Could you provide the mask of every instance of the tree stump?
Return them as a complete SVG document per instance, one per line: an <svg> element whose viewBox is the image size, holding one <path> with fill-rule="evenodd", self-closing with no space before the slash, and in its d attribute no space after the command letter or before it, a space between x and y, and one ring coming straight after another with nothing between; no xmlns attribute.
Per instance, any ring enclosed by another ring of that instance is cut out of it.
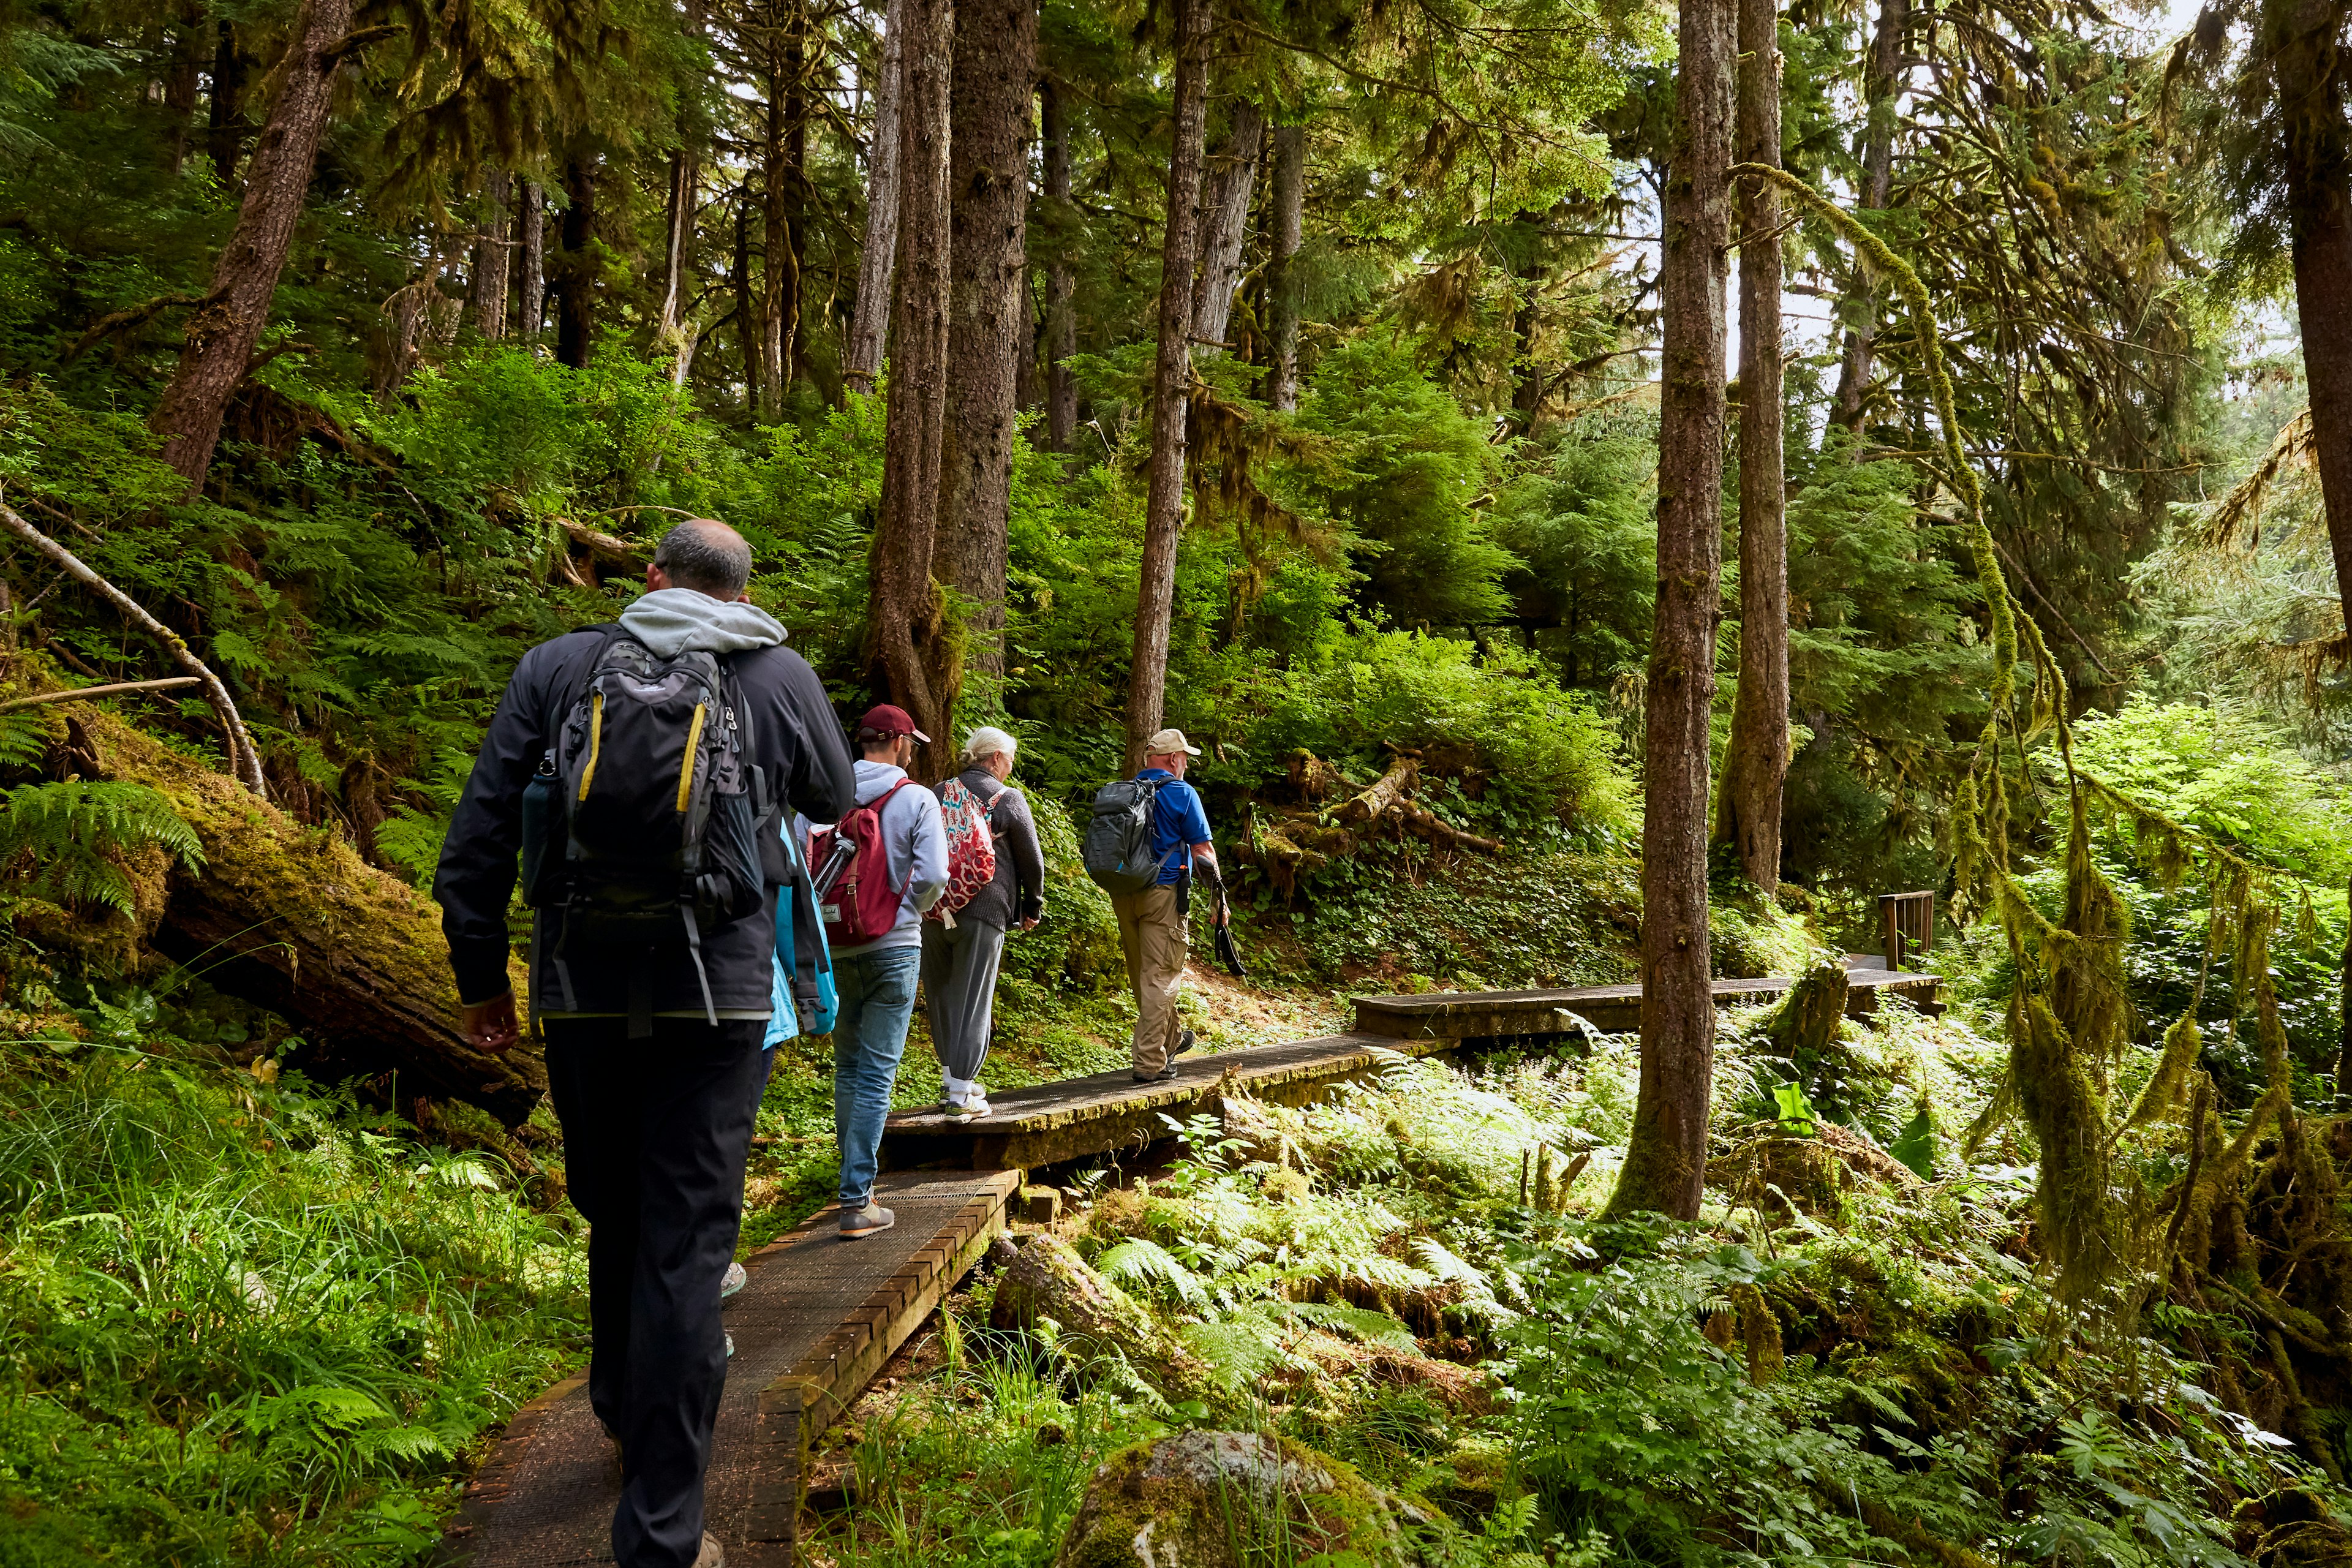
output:
<svg viewBox="0 0 2352 1568"><path fill-rule="evenodd" d="M1070 1247L1048 1234L1031 1237L999 1279L992 1308L991 1326L1000 1331L1036 1331L1046 1321L1055 1325L1063 1349L1076 1362L1123 1360L1144 1383L1172 1405L1194 1400L1217 1404L1223 1396L1210 1368L1156 1321L1142 1305L1089 1267Z"/></svg>

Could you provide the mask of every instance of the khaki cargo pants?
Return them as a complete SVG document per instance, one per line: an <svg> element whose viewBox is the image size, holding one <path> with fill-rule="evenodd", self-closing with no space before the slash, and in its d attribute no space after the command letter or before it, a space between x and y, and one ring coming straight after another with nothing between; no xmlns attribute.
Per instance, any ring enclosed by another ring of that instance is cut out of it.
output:
<svg viewBox="0 0 2352 1568"><path fill-rule="evenodd" d="M1157 1073L1164 1068L1181 1031L1177 1001L1188 960L1189 931L1178 904L1176 886L1158 886L1139 894L1113 894L1111 898L1139 1015L1132 1044L1133 1066L1138 1072Z"/></svg>

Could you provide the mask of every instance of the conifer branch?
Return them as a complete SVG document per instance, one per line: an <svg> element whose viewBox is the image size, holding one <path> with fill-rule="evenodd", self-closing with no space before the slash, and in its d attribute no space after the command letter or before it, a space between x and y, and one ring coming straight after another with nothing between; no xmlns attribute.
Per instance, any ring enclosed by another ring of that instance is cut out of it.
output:
<svg viewBox="0 0 2352 1568"><path fill-rule="evenodd" d="M62 545L42 532L5 502L0 502L0 521L77 579L99 593L132 623L162 642L172 656L204 689L205 696L221 721L226 733L232 773L256 795L266 797L267 789L258 754L225 685L215 672L190 650L183 639Z"/></svg>

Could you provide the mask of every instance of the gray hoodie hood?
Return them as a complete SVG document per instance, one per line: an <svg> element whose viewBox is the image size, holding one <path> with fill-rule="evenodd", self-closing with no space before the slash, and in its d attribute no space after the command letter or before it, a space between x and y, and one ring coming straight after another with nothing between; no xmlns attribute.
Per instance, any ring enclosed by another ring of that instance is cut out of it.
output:
<svg viewBox="0 0 2352 1568"><path fill-rule="evenodd" d="M657 657L667 658L689 650L723 654L780 645L786 639L786 629L766 612L747 602L723 602L696 590L674 587L645 593L620 616L620 626Z"/></svg>

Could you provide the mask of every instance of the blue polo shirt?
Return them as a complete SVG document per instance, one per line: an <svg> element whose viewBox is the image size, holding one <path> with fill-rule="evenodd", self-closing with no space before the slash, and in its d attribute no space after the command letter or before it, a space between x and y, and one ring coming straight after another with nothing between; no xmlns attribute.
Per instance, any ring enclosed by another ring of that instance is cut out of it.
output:
<svg viewBox="0 0 2352 1568"><path fill-rule="evenodd" d="M1180 881L1189 868L1190 855L1178 851L1179 847L1209 842L1213 836L1198 790L1165 769L1145 768L1136 776L1138 781L1160 784L1154 798L1152 852L1155 858L1165 863L1158 879L1160 886L1172 885Z"/></svg>

